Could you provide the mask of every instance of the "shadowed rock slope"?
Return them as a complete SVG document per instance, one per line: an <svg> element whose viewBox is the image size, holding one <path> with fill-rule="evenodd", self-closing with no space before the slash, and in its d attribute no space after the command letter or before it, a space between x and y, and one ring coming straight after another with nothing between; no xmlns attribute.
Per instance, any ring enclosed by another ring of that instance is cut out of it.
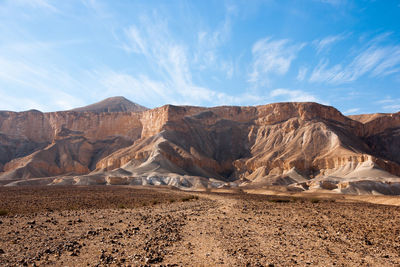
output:
<svg viewBox="0 0 400 267"><path fill-rule="evenodd" d="M166 184L183 188L198 189L210 187L261 187L271 185L285 185L291 190L326 190L349 193L400 194L399 178L400 172L400 133L400 114L381 114L370 119L363 115L353 119L344 116L335 108L314 103L278 103L261 106L251 107L230 107L226 106L210 108L168 105L155 109L138 112L76 112L72 111L48 113L34 111L22 113L0 112L0 133L1 149L6 150L6 155L0 158L3 172L0 177L4 184L26 184L41 180L31 178L58 176L48 180L53 184Z"/></svg>

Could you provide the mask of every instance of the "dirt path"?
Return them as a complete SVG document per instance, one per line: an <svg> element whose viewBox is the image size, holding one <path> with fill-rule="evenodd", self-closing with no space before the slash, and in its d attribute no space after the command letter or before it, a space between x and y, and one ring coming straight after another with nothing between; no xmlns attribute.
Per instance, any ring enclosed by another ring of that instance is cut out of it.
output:
<svg viewBox="0 0 400 267"><path fill-rule="evenodd" d="M238 264L238 260L230 255L226 248L226 241L222 233L226 232L223 227L230 228L229 218L232 214L233 208L238 201L232 199L228 200L217 196L213 196L207 195L207 199L212 200L194 210L189 211L186 215L186 223L181 232L182 239L179 247L174 250L170 257L166 258L166 262L178 262L183 265L207 266L211 265L222 264L233 266Z"/></svg>
<svg viewBox="0 0 400 267"><path fill-rule="evenodd" d="M262 266L286 266L301 265L324 266L355 266L366 266L371 265L390 266L394 264L400 264L399 231L389 230L390 226L394 226L399 214L392 215L389 225L375 220L382 215L371 216L370 212L379 206L348 203L337 204L332 202L312 203L308 202L290 203L278 203L234 197L215 195L205 195L211 203L187 214L186 224L181 231L181 239L179 247L165 259L165 263L177 263L187 265ZM391 241L382 242L390 231L391 235ZM351 210L358 206L359 210ZM346 207L348 210L339 210Z"/></svg>

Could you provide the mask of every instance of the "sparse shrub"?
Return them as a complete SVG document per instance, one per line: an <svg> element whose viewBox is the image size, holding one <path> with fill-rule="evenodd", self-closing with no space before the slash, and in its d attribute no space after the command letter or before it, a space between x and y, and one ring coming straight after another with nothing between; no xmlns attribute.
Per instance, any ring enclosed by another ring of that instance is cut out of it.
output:
<svg viewBox="0 0 400 267"><path fill-rule="evenodd" d="M185 197L180 199L182 200L180 201L185 202L190 201L191 198L189 197Z"/></svg>
<svg viewBox="0 0 400 267"><path fill-rule="evenodd" d="M0 209L0 216L4 216L8 214L8 211L3 209Z"/></svg>
<svg viewBox="0 0 400 267"><path fill-rule="evenodd" d="M286 203L290 202L290 199L272 199L268 201L271 201L269 202L278 203Z"/></svg>
<svg viewBox="0 0 400 267"><path fill-rule="evenodd" d="M182 198L181 199L182 202L186 202L192 200L192 199L197 200L200 198L198 196L190 195L191 196L187 196Z"/></svg>
<svg viewBox="0 0 400 267"><path fill-rule="evenodd" d="M160 203L156 200L154 200L151 202L153 204L151 205L155 205Z"/></svg>
<svg viewBox="0 0 400 267"><path fill-rule="evenodd" d="M310 200L312 204L313 202L315 204L321 202L319 201L321 200L317 199L314 198Z"/></svg>
<svg viewBox="0 0 400 267"><path fill-rule="evenodd" d="M173 199L169 199L169 201L168 199L169 203L173 203L177 200Z"/></svg>
<svg viewBox="0 0 400 267"><path fill-rule="evenodd" d="M124 209L127 207L123 204L119 204L118 207L120 209Z"/></svg>

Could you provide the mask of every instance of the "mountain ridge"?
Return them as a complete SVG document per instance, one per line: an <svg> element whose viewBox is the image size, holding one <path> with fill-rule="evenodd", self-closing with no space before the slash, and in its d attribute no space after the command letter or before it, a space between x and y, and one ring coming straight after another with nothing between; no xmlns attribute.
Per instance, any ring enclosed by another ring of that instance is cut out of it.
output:
<svg viewBox="0 0 400 267"><path fill-rule="evenodd" d="M6 154L0 160L0 180L15 181L43 177L59 176L56 183L85 183L117 181L130 184L164 184L192 188L238 184L242 186L255 185L281 184L306 190L326 185L325 179L333 181L332 190L343 191L339 185L353 179L373 180L377 183L393 182L400 173L400 159L397 155L398 149L390 144L400 144L400 113L381 116L363 123L345 116L333 107L311 102L283 102L265 105L241 107L237 106L201 107L165 105L161 107L138 112L103 112L89 111L85 112L67 111L47 113L33 112L18 113L0 112L0 132L4 137L0 147ZM369 172L372 177L363 177Z"/></svg>

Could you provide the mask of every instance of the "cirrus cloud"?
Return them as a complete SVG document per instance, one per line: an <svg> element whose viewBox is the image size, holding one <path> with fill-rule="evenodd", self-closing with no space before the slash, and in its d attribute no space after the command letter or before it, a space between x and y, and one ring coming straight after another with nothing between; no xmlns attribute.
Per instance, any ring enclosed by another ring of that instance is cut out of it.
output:
<svg viewBox="0 0 400 267"><path fill-rule="evenodd" d="M277 75L281 76L287 73L293 60L297 57L297 53L306 45L304 43L298 44L292 44L288 39L274 40L269 37L257 41L253 46L252 51L253 58L252 69L248 81L257 85L267 85L272 75Z"/></svg>

